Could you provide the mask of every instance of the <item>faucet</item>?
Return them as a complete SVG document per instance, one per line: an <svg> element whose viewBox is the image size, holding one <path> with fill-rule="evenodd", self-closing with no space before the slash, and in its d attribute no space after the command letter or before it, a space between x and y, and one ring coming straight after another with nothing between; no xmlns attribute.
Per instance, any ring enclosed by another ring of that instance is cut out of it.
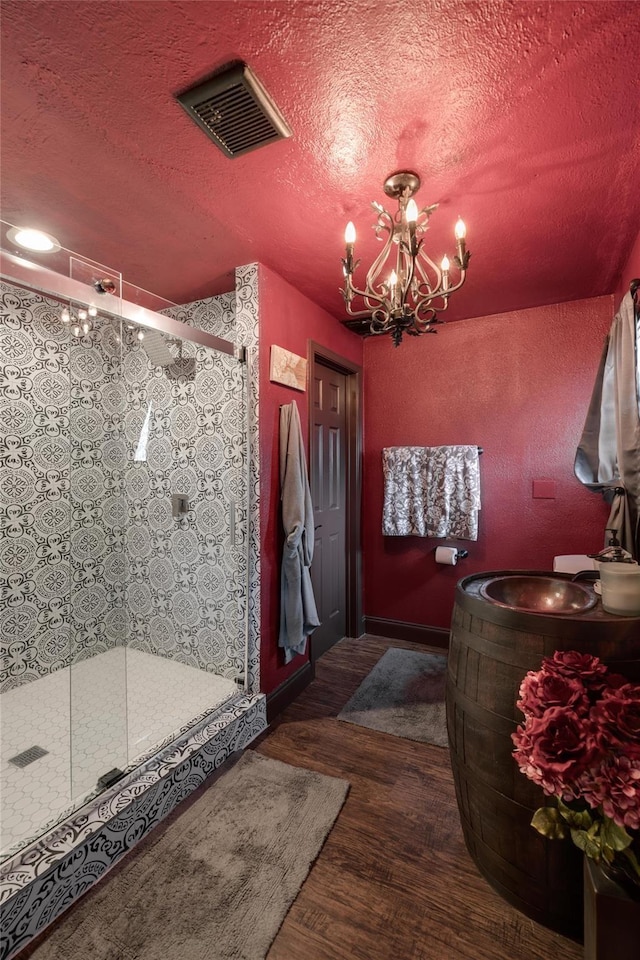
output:
<svg viewBox="0 0 640 960"><path fill-rule="evenodd" d="M592 569L586 569L578 572L570 578L572 583L577 581L584 580L590 581L595 583L600 577L599 571Z"/></svg>

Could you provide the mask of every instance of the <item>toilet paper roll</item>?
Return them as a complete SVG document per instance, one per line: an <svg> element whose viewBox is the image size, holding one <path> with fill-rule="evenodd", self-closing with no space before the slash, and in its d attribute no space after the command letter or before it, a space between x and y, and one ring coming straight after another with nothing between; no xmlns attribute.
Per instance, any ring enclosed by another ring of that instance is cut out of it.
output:
<svg viewBox="0 0 640 960"><path fill-rule="evenodd" d="M435 555L436 563L447 565L457 565L458 553L457 548L445 547L440 546L436 548Z"/></svg>

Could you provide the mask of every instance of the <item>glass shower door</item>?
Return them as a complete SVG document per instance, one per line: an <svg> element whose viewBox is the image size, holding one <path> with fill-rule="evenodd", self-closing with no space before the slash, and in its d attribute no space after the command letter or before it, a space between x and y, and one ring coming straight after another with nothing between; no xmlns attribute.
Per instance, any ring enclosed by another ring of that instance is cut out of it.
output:
<svg viewBox="0 0 640 960"><path fill-rule="evenodd" d="M3 854L27 842L196 720L205 717L246 687L247 541L247 369L228 342L160 316L157 327L171 329L171 335L118 318L132 315L132 304L114 297L83 327L86 304L69 302L65 277L64 290L47 286L35 292L12 283L0 286L3 368L0 383L0 425L2 429L0 565L6 578L2 616L2 838ZM109 277L107 268L80 263L72 278L87 285L94 276Z"/></svg>
<svg viewBox="0 0 640 960"><path fill-rule="evenodd" d="M123 374L122 322L106 316L95 319L88 334L71 325L69 426L71 442L70 494L71 510L70 556L71 572L71 778L74 802L105 786L127 767L127 641L129 629L125 595L129 576L126 541L130 520L124 493L127 458L125 438L126 399Z"/></svg>
<svg viewBox="0 0 640 960"><path fill-rule="evenodd" d="M68 547L70 516L68 488L70 450L67 427L69 414L68 335L59 318L58 305L33 292L2 281L0 285L0 354L3 360L0 381L0 441L3 453L0 469L0 505L3 523L0 534L0 566L3 583L0 623L2 654L0 678L1 768L0 799L0 859L39 834L46 825L71 804L69 696L70 626L68 616L71 580Z"/></svg>
<svg viewBox="0 0 640 960"><path fill-rule="evenodd" d="M236 502L241 493L239 477L246 465L244 450L244 375L236 358L156 330L143 329L125 347L123 370L127 407L124 424L127 459L125 494L129 519L126 546L129 575L127 599L130 627L127 656L129 763L140 758L236 694L244 663L244 623L239 595L245 594L240 559L241 520Z"/></svg>
<svg viewBox="0 0 640 960"><path fill-rule="evenodd" d="M96 322L90 336L77 338L71 349L71 538L73 655L71 701L73 795L76 799L114 780L187 727L236 695L244 681L246 640L246 366L235 357L156 330L106 318Z"/></svg>
<svg viewBox="0 0 640 960"><path fill-rule="evenodd" d="M247 370L245 362L209 349L199 348L199 366L194 395L199 427L195 442L195 464L198 474L198 496L195 509L201 559L198 574L198 588L201 604L201 618L198 651L201 668L237 683L243 690L245 683L247 570L246 559L247 509Z"/></svg>

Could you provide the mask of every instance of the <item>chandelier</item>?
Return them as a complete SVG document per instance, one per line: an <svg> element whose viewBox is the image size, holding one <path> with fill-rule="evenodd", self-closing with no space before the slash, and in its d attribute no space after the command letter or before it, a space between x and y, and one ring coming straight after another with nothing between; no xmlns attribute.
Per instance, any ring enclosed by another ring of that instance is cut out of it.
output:
<svg viewBox="0 0 640 960"><path fill-rule="evenodd" d="M437 314L447 309L450 296L464 284L470 255L465 245L466 227L460 218L455 225L456 251L453 261L457 269L457 282L450 276L451 262L446 254L438 266L425 252L422 236L428 228L430 216L437 209L438 203L419 209L413 197L420 187L420 176L408 171L402 171L389 176L383 185L386 195L399 201L396 214L389 213L380 203L373 201L372 206L377 215L374 229L376 236L385 245L367 272L365 289L358 289L353 282L353 274L361 261L353 259L356 236L354 224L349 222L345 231L346 257L342 260L345 284L341 290L349 316L355 319L341 321L349 328L365 334L390 334L397 348L405 333L414 336L438 332L432 327L441 321ZM360 300L361 309L354 309L354 300Z"/></svg>

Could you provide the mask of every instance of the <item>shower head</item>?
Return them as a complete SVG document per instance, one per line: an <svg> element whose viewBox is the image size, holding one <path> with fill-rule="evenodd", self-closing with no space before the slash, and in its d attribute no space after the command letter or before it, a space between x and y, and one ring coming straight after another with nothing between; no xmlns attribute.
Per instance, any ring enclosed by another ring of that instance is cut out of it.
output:
<svg viewBox="0 0 640 960"><path fill-rule="evenodd" d="M141 344L153 367L160 366L165 370L168 376L175 379L181 377L190 378L194 376L196 367L196 357L183 357L183 341L177 338L168 338L158 331L154 330L145 330ZM174 347L174 352L169 349ZM175 351L177 347L177 355Z"/></svg>
<svg viewBox="0 0 640 960"><path fill-rule="evenodd" d="M144 331L144 338L141 343L153 367L160 366L165 368L171 365L175 362L175 358L169 349L166 341L162 334L155 330L148 329Z"/></svg>

